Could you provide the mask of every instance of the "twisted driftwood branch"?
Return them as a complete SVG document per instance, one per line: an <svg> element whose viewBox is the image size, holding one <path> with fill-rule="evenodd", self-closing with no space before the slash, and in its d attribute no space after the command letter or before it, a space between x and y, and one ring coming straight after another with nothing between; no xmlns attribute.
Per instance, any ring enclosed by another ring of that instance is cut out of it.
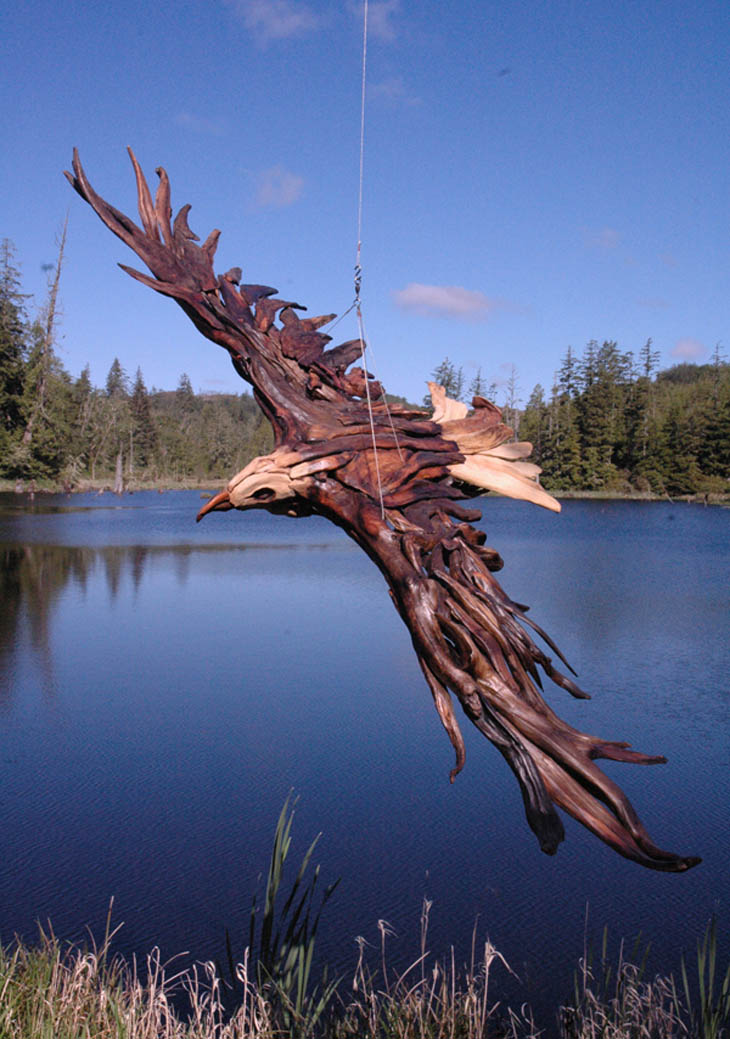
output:
<svg viewBox="0 0 730 1039"><path fill-rule="evenodd" d="M527 608L511 601L493 576L503 565L497 553L485 545L485 534L472 526L481 513L460 503L486 488L559 510L559 505L538 485L538 468L525 461L531 445L514 443L497 407L476 397L472 414L433 385L434 416L400 405L385 406L382 389L362 367L350 367L363 354L360 339L327 349L330 338L318 330L335 316L299 318L299 304L273 298L275 289L242 283L239 268L217 277L212 266L219 233L214 230L201 246L187 224L188 205L171 221L169 178L161 168L155 201L132 152L142 228L95 194L75 153L70 182L104 222L149 267L152 277L123 266L133 278L176 300L202 334L228 351L238 374L252 385L254 395L274 429L275 449L269 456L255 459L200 511L199 518L214 510L263 508L294 515L321 514L338 525L369 554L387 581L394 604L407 627L438 712L457 756L451 780L465 764L464 745L450 694L455 695L468 719L500 750L518 779L528 820L544 851L552 855L565 834L555 806L563 808L619 853L652 869L681 872L700 860L663 851L653 843L624 793L595 765L598 758L641 764L664 762L665 758L637 753L625 743L607 741L579 732L556 716L542 699L540 671L575 697L585 696L533 640L531 630L568 666L555 645L526 615ZM366 381L372 403L372 432Z"/></svg>

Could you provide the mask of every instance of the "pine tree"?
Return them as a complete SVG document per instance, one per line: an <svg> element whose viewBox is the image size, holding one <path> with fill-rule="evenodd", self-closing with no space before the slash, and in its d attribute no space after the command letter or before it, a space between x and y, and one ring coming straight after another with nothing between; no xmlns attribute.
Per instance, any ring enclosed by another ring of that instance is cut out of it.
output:
<svg viewBox="0 0 730 1039"><path fill-rule="evenodd" d="M693 494L698 491L701 475L696 454L697 443L690 415L680 408L673 406L666 416L660 432L660 441L662 448L662 474L665 491L671 496Z"/></svg>
<svg viewBox="0 0 730 1039"><path fill-rule="evenodd" d="M560 389L561 395L567 395L571 400L575 399L579 391L580 374L579 363L573 352L572 347L568 346L566 353L561 362L557 382Z"/></svg>
<svg viewBox="0 0 730 1039"><path fill-rule="evenodd" d="M129 393L129 381L127 375L118 358L116 356L111 365L107 375L105 387L107 396L111 398L120 399L128 397Z"/></svg>
<svg viewBox="0 0 730 1039"><path fill-rule="evenodd" d="M653 341L650 337L639 352L639 359L641 367L641 375L648 379L652 379L657 370L660 358L660 352L652 349Z"/></svg>
<svg viewBox="0 0 730 1039"><path fill-rule="evenodd" d="M72 450L69 463L71 470L71 482L75 482L82 472L87 471L92 479L96 481L99 467L104 467L112 428L109 419L111 408L110 399L105 392L94 387L91 383L89 366L87 364L74 384L72 390L75 412L73 431Z"/></svg>
<svg viewBox="0 0 730 1039"><path fill-rule="evenodd" d="M482 367L479 366L475 375L471 381L468 388L467 394L470 404L473 397L481 397L493 401L496 394L496 384L493 382L488 384L482 373Z"/></svg>
<svg viewBox="0 0 730 1039"><path fill-rule="evenodd" d="M9 240L5 239L0 244L0 475L15 476L13 457L22 437L23 414L24 367L29 335L24 303L28 297L21 292L19 271L15 265L15 248Z"/></svg>
<svg viewBox="0 0 730 1039"><path fill-rule="evenodd" d="M620 477L617 465L625 451L624 402L626 384L630 383L631 356L620 352L615 341L606 341L599 347L595 340L587 345L580 367L580 392L576 401L584 486L589 489L606 489L614 486Z"/></svg>
<svg viewBox="0 0 730 1039"><path fill-rule="evenodd" d="M457 368L447 357L432 371L431 380L444 388L448 397L455 400L461 400L464 389L464 377L462 367ZM423 401L424 406L431 406L430 394L425 394Z"/></svg>
<svg viewBox="0 0 730 1039"><path fill-rule="evenodd" d="M29 447L32 443L34 427L43 416L46 408L50 378L54 360L54 345L58 312L58 295L67 233L68 221L67 216L60 236L57 260L54 274L48 284L48 297L45 307L34 324L33 331L33 350L29 358L26 382L29 390L29 404L27 408L27 419L22 440L24 445Z"/></svg>
<svg viewBox="0 0 730 1039"><path fill-rule="evenodd" d="M534 388L521 417L520 426L520 438L533 444L532 461L541 466L547 432L548 416L548 410L544 397L544 391L541 385L537 384Z"/></svg>
<svg viewBox="0 0 730 1039"><path fill-rule="evenodd" d="M108 465L113 457L114 470L114 493L122 493L124 486L124 456L131 430L131 417L129 406L128 378L119 360L115 357L107 375L106 384L106 396L100 407L100 416L104 427L101 438L102 443L96 457L104 451L103 457Z"/></svg>
<svg viewBox="0 0 730 1039"><path fill-rule="evenodd" d="M130 476L134 475L135 467L144 468L151 464L157 443L157 436L150 410L149 396L144 381L141 370L138 366L130 400L131 423L130 428L130 447L128 463L128 469Z"/></svg>
<svg viewBox="0 0 730 1039"><path fill-rule="evenodd" d="M653 377L659 363L659 352L652 349L652 340L648 339L639 352L639 373L632 383L630 395L625 404L626 442L626 465L631 473L632 482L640 491L651 490L661 485L655 455L659 434L656 416L656 389Z"/></svg>
<svg viewBox="0 0 730 1039"><path fill-rule="evenodd" d="M730 365L726 364L717 344L712 359L712 369L710 377L711 387L710 396L706 403L705 412L704 435L698 449L698 461L703 473L720 480L730 481Z"/></svg>
<svg viewBox="0 0 730 1039"><path fill-rule="evenodd" d="M543 435L540 464L543 468L542 481L546 487L559 490L579 489L583 487L580 440L577 417L577 401L579 394L579 366L571 347L569 346L556 375L549 404L546 409L546 428Z"/></svg>
<svg viewBox="0 0 730 1039"><path fill-rule="evenodd" d="M560 385L557 381L553 388L551 402L547 409L547 429L543 438L540 464L543 468L542 483L550 489L563 490L579 489L583 487L580 443L575 413L575 406L568 393L563 391Z"/></svg>
<svg viewBox="0 0 730 1039"><path fill-rule="evenodd" d="M90 366L87 364L82 371L74 383L73 388L73 400L83 420L84 414L85 406L94 391L91 381L90 372Z"/></svg>
<svg viewBox="0 0 730 1039"><path fill-rule="evenodd" d="M186 373L182 373L180 377L176 393L177 404L183 411L188 412L195 410L196 402L195 394L189 377Z"/></svg>
<svg viewBox="0 0 730 1039"><path fill-rule="evenodd" d="M502 407L503 421L513 429L514 435L514 439L517 440L520 428L520 414L518 408L521 399L519 396L519 386L516 367L513 363L510 367L510 373L505 388L505 399Z"/></svg>
<svg viewBox="0 0 730 1039"><path fill-rule="evenodd" d="M27 479L56 477L65 464L73 422L71 382L55 353L54 347L60 310L59 289L63 265L68 221L67 217L58 239L58 251L56 265L49 267L52 273L48 282L48 294L45 304L32 324L30 343L25 369L23 404L24 428L20 446L16 454L17 475Z"/></svg>
<svg viewBox="0 0 730 1039"><path fill-rule="evenodd" d="M90 369L87 364L76 380L71 383L70 392L71 425L68 448L64 470L64 482L71 487L76 485L84 472L88 471L91 454L89 431L91 427L99 393L91 384Z"/></svg>

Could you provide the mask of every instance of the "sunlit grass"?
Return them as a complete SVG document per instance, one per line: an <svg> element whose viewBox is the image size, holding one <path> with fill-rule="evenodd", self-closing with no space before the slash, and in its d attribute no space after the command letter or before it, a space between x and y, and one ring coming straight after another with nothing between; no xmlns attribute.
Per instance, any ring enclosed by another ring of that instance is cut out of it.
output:
<svg viewBox="0 0 730 1039"><path fill-rule="evenodd" d="M316 840L310 845L287 892L284 880L294 810L287 799L277 824L262 906L254 897L247 945L237 955L227 940L227 968L208 962L180 971L173 961L163 964L156 948L139 964L114 954L110 907L103 942L82 948L62 944L50 928L42 929L34 946L20 941L0 949L0 1039L539 1039L730 1039L730 966L721 977L717 965L717 934L714 920L698 944L695 968L681 962L681 985L671 975L646 978L643 951L637 945L628 958L621 949L617 963L609 961L605 931L599 960L586 950L576 971L572 1001L556 1009L554 1021L536 1023L528 1006L505 1007L499 999L500 977L511 969L490 941L478 944L474 933L470 963L458 966L453 952L445 962L433 960L427 951L430 902L423 902L419 947L410 966L398 974L388 964L389 924L379 921L380 941L375 967L367 961L365 940L359 939L359 956L351 976L329 981L326 971L314 983L311 977L319 919L336 885L326 888L315 905L319 868L308 871Z"/></svg>
<svg viewBox="0 0 730 1039"><path fill-rule="evenodd" d="M237 966L236 1006L231 1007L230 990L213 963L201 964L182 972L160 962L159 951L153 950L141 966L110 954L111 934L99 948L64 947L50 930L42 931L35 946L20 943L0 950L0 1039L283 1039L292 1035L335 1039L548 1039L553 1035L565 1039L721 1039L729 1035L728 974L719 980L711 973L715 934L710 927L700 947L705 953L696 966L705 988L694 986L685 967L686 992L669 976L644 979L641 966L620 959L611 969L603 959L596 969L581 960L573 1002L556 1010L557 1021L536 1023L528 1007L504 1007L498 999L500 972L509 969L501 955L488 941L474 948L470 964L459 970L452 954L448 963L430 962L425 949L402 974L392 973L387 964L387 925L381 923L382 947L378 969L370 971L362 949L351 979L341 981L324 1008L315 1000L316 1015L305 1008L285 1026L275 985L261 984L248 952ZM423 907L424 941L429 907ZM180 1012L184 992L187 1009Z"/></svg>

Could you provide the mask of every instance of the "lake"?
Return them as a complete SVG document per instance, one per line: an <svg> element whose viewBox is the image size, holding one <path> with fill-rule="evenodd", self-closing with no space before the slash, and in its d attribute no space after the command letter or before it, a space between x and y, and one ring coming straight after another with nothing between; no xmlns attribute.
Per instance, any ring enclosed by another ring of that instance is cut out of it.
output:
<svg viewBox="0 0 730 1039"><path fill-rule="evenodd" d="M464 721L467 765L452 787L447 778L454 759L409 642L377 569L340 531L319 518L293 520L261 512L214 515L195 526L198 492L124 495L0 497L0 938L33 937L48 918L62 939L83 940L87 924L99 936L112 895L120 952L142 954L159 944L165 957L187 951L181 963L221 956L225 927L244 944L252 892L266 867L275 820L289 790L297 792L294 855L322 831L316 854L324 881L343 878L322 922L321 952L342 971L354 967L359 934L377 947L381 918L396 932L389 942L394 965L417 958L421 901L432 899L429 949L467 960L475 924L479 942L488 935L520 977L521 986L499 974L500 993L517 1002L530 998L543 1025L570 989L586 931L597 943L606 924L613 939L651 941L651 968L676 971L682 949L690 953L712 913L718 918L723 967L730 958L730 797L730 510L689 504L567 501L560 516L498 498L481 501L489 543L504 556L501 583L555 639L594 698L582 703L551 687L546 697L562 716L582 729L668 756L669 764L650 768L604 763L628 793L659 846L705 859L683 876L650 872L618 856L568 818L566 840L553 859L542 854L524 819L518 785L497 751Z"/></svg>

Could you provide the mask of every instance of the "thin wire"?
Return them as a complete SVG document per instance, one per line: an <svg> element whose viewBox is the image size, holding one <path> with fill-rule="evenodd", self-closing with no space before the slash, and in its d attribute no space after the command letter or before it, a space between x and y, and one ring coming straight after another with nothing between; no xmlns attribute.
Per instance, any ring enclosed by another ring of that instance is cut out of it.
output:
<svg viewBox="0 0 730 1039"><path fill-rule="evenodd" d="M362 73L361 78L361 108L360 131L359 178L356 263L355 270L355 299L359 303L362 276L361 259L362 218L363 206L364 162L365 120L366 94L367 64L368 10L368 0L364 0L363 17Z"/></svg>
<svg viewBox="0 0 730 1039"><path fill-rule="evenodd" d="M328 327L328 334L332 332L351 312L358 304L358 300L355 299L346 310L333 321Z"/></svg>
<svg viewBox="0 0 730 1039"><path fill-rule="evenodd" d="M375 427L369 383L368 374L365 359L366 340L361 308L358 302L357 311L357 316L361 342L362 346L362 353L364 368L364 377L371 435L372 439L374 460L380 505L381 517L385 519L385 512L376 439Z"/></svg>
<svg viewBox="0 0 730 1039"><path fill-rule="evenodd" d="M362 250L362 233L365 127L367 67L368 16L369 10L368 0L364 0L363 9L363 35L362 58L360 131L359 174L357 218L357 238L356 261L354 272L354 284L355 298L343 317L355 307L357 316L369 419L380 505L381 517L385 519L385 511L376 438L373 408L370 390L366 352L369 347L365 331L361 302L362 272L361 258ZM384 392L382 398L400 458L403 458L398 438Z"/></svg>
<svg viewBox="0 0 730 1039"><path fill-rule="evenodd" d="M367 368L365 331L362 316L360 293L362 281L361 252L364 172L365 113L366 99L367 65L368 6L368 0L364 0L363 13L363 29L361 95L359 173L356 262L354 272L355 305L359 329L366 395L380 505L381 517L385 519L385 512L376 440L375 427Z"/></svg>
<svg viewBox="0 0 730 1039"><path fill-rule="evenodd" d="M360 328L361 338L365 345L366 350L369 352L373 369L375 374L376 382L380 384L381 392L381 397L393 436L400 460L403 461L403 454L387 400L381 381L374 350L365 330L364 320L360 313Z"/></svg>

